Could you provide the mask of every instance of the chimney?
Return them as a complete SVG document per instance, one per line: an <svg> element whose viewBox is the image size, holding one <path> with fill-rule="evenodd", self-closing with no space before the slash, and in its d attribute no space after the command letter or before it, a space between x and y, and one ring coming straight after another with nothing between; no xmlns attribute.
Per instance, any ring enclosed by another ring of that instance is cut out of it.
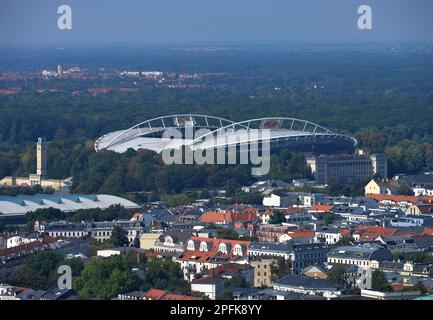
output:
<svg viewBox="0 0 433 320"><path fill-rule="evenodd" d="M44 138L38 138L37 147L37 170L36 174L42 177L46 176L47 172L47 147L46 142Z"/></svg>

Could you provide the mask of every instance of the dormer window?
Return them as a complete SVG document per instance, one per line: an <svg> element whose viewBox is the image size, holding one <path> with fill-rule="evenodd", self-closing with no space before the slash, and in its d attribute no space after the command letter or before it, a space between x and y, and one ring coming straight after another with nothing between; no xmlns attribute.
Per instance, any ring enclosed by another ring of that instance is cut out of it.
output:
<svg viewBox="0 0 433 320"><path fill-rule="evenodd" d="M200 243L200 249L198 250L203 251L208 251L207 243L203 241Z"/></svg>
<svg viewBox="0 0 433 320"><path fill-rule="evenodd" d="M187 250L195 250L195 245L193 240L189 240L187 244Z"/></svg>
<svg viewBox="0 0 433 320"><path fill-rule="evenodd" d="M173 239L169 236L168 235L165 239L165 244L168 245L173 245Z"/></svg>
<svg viewBox="0 0 433 320"><path fill-rule="evenodd" d="M242 248L240 244L236 244L233 249L233 255L237 255L242 256Z"/></svg>
<svg viewBox="0 0 433 320"><path fill-rule="evenodd" d="M225 243L221 243L220 245L219 243L219 247L218 250L222 253L227 254L227 247Z"/></svg>

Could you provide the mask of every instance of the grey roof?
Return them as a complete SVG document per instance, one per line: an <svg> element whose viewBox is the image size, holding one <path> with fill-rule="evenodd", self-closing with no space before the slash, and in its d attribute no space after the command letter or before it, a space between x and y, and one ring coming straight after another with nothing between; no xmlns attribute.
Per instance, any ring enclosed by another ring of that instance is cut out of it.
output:
<svg viewBox="0 0 433 320"><path fill-rule="evenodd" d="M280 243L257 242L251 242L249 246L249 251L254 250L261 250L266 251L281 252L288 253L293 251L293 246L292 244Z"/></svg>
<svg viewBox="0 0 433 320"><path fill-rule="evenodd" d="M251 242L249 246L249 251L256 250L269 252L273 252L284 253L288 254L299 251L318 250L329 250L326 244L320 242L318 243L299 244L285 243L279 243L257 242Z"/></svg>
<svg viewBox="0 0 433 320"><path fill-rule="evenodd" d="M339 233L340 231L340 229L335 227L323 226L319 227L316 231L316 232L333 233Z"/></svg>
<svg viewBox="0 0 433 320"><path fill-rule="evenodd" d="M329 250L328 257L338 258L342 258L364 260L377 260L379 261L392 260L393 257L391 252L387 249L374 246L342 246Z"/></svg>
<svg viewBox="0 0 433 320"><path fill-rule="evenodd" d="M155 221L160 222L168 222L168 223L172 222L176 222L178 221L178 217L173 214L172 212L165 208L153 208L149 210L149 213L152 214L153 217Z"/></svg>
<svg viewBox="0 0 433 320"><path fill-rule="evenodd" d="M41 300L62 300L67 299L74 294L75 291L72 289L60 289L56 284L49 289L40 296Z"/></svg>
<svg viewBox="0 0 433 320"><path fill-rule="evenodd" d="M53 232L57 231L59 232L67 230L68 231L87 231L86 224L80 223L74 223L62 221L55 221L57 222L52 222L45 225L45 231L49 231Z"/></svg>
<svg viewBox="0 0 433 320"><path fill-rule="evenodd" d="M160 240L163 241L168 236L169 236L173 239L174 243L184 242L182 243L184 243L191 238L191 234L187 232L184 232L176 230L173 230L165 232L162 236L161 234Z"/></svg>
<svg viewBox="0 0 433 320"><path fill-rule="evenodd" d="M305 276L295 275L290 274L280 279L275 282L276 285L289 287L296 288L302 287L303 289L310 290L330 290L335 291L341 288L339 285L332 283L327 280L317 279Z"/></svg>
<svg viewBox="0 0 433 320"><path fill-rule="evenodd" d="M358 273L359 267L360 266L354 265L340 264L336 263L338 264L332 264L332 266L330 270L334 269L339 270L344 270L345 273Z"/></svg>
<svg viewBox="0 0 433 320"><path fill-rule="evenodd" d="M391 261L382 261L379 263L379 267L380 269L395 270L402 270L404 265L404 263Z"/></svg>
<svg viewBox="0 0 433 320"><path fill-rule="evenodd" d="M428 248L433 247L433 235L425 235L427 236L415 237L414 238L414 242L417 248L421 249L424 248Z"/></svg>
<svg viewBox="0 0 433 320"><path fill-rule="evenodd" d="M324 243L318 242L317 243L299 244L293 244L293 248L295 252L297 251L316 250L328 250L328 246Z"/></svg>
<svg viewBox="0 0 433 320"><path fill-rule="evenodd" d="M420 174L418 175L409 175L401 177L401 179L405 182L410 185L415 184L429 184L433 183L433 175L431 174Z"/></svg>

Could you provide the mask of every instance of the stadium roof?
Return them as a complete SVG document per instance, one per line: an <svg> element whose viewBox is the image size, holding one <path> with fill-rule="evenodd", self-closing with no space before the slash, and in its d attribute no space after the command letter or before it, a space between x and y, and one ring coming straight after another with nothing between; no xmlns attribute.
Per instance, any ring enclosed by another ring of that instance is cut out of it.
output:
<svg viewBox="0 0 433 320"><path fill-rule="evenodd" d="M302 146L323 145L327 148L334 147L345 149L354 148L357 144L357 140L349 136L335 133L328 129L309 121L294 118L274 117L254 119L238 122L234 122L223 118L204 115L188 114L181 114L159 117L139 123L128 129L111 132L97 139L95 145L95 151L110 150L121 153L131 148L136 150L141 149L148 149L159 153L166 149L176 149L184 145L189 146L194 150L212 149L234 145L239 145L266 140L270 140L271 145L289 146L293 147ZM163 134L170 129L178 129L184 135L180 138L169 138ZM259 134L265 131L269 132L269 137ZM251 135L253 131L258 132L258 136ZM186 133L193 133L192 137Z"/></svg>
<svg viewBox="0 0 433 320"><path fill-rule="evenodd" d="M120 205L127 209L131 208L132 209L139 208L139 205L126 199L116 196L99 194L93 195L75 194L55 195L36 194L38 195L0 196L0 217L5 216L15 216L24 215L28 212L36 211L37 209L54 208L61 210L63 212L71 212L83 209L90 209L97 208L104 209L114 205Z"/></svg>

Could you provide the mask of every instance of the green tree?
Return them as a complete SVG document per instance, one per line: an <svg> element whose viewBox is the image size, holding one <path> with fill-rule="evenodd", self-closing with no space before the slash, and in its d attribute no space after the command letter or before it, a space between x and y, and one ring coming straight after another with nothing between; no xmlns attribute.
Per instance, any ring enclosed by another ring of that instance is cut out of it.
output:
<svg viewBox="0 0 433 320"><path fill-rule="evenodd" d="M323 217L324 223L327 225L329 225L333 223L334 222L334 218L335 218L333 213L325 213Z"/></svg>
<svg viewBox="0 0 433 320"><path fill-rule="evenodd" d="M238 240L239 238L239 234L234 230L230 228L218 228L217 231L217 238L221 239L225 239Z"/></svg>
<svg viewBox="0 0 433 320"><path fill-rule="evenodd" d="M240 275L235 275L230 279L225 280L224 285L224 286L226 289L239 288L249 288L250 286L250 285L246 280L245 278Z"/></svg>
<svg viewBox="0 0 433 320"><path fill-rule="evenodd" d="M140 289L141 279L134 273L131 270L133 264L128 258L119 256L114 256L101 260L94 260L86 264L80 276L74 280L74 284L80 298L85 299L111 299L119 294Z"/></svg>
<svg viewBox="0 0 433 320"><path fill-rule="evenodd" d="M292 266L290 260L287 260L283 258L278 258L277 261L272 263L270 267L271 277L271 281L275 281L291 273L292 270Z"/></svg>
<svg viewBox="0 0 433 320"><path fill-rule="evenodd" d="M57 268L62 264L64 264L64 259L61 253L53 251L44 251L36 254L28 258L25 263L14 272L10 280L11 284L20 286L29 287L35 289L41 289L46 290L57 282Z"/></svg>
<svg viewBox="0 0 433 320"><path fill-rule="evenodd" d="M286 221L285 214L280 210L273 210L273 212L269 220L269 223L272 224L281 224L281 223Z"/></svg>
<svg viewBox="0 0 433 320"><path fill-rule="evenodd" d="M109 243L111 244L115 247L124 247L129 246L129 240L127 236L127 232L122 228L119 226L115 226L112 231L111 238L110 236Z"/></svg>
<svg viewBox="0 0 433 320"><path fill-rule="evenodd" d="M169 259L151 258L144 264L143 269L145 272L145 276L146 280L144 286L145 289L155 288L168 290L173 292L184 293L190 293L190 285L183 279L183 275L181 270L178 264Z"/></svg>
<svg viewBox="0 0 433 320"><path fill-rule="evenodd" d="M337 244L342 246L351 244L351 243L355 242L355 239L354 238L350 236L351 237L347 236L342 236L344 237L341 237L339 241L338 240Z"/></svg>
<svg viewBox="0 0 433 320"><path fill-rule="evenodd" d="M217 300L233 300L233 294L230 289L224 289L222 293L220 294L222 295L216 296Z"/></svg>
<svg viewBox="0 0 433 320"><path fill-rule="evenodd" d="M384 272L380 270L374 270L372 274L372 289L376 291L387 292L391 292L392 288L388 281Z"/></svg>
<svg viewBox="0 0 433 320"><path fill-rule="evenodd" d="M342 286L347 287L347 285L345 277L345 271L343 268L339 267L333 267L328 273L327 281L328 279L329 281Z"/></svg>

